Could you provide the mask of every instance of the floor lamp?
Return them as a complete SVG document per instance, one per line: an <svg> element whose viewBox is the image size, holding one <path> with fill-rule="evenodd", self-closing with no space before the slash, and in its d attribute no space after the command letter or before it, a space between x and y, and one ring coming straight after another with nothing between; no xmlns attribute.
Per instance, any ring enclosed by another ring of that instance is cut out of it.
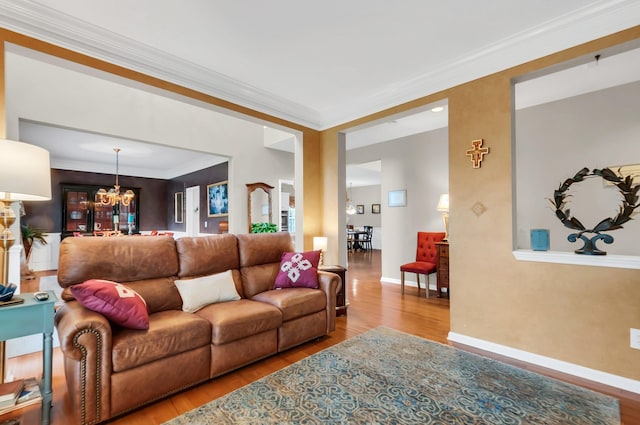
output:
<svg viewBox="0 0 640 425"><path fill-rule="evenodd" d="M2 251L2 262L0 268L1 283L5 286L9 285L9 252L16 239L11 228L17 218L12 207L13 201L39 201L51 199L51 175L49 159L49 152L42 148L25 143L0 139L0 247ZM3 340L0 344L0 382L4 382L5 376L5 344Z"/></svg>

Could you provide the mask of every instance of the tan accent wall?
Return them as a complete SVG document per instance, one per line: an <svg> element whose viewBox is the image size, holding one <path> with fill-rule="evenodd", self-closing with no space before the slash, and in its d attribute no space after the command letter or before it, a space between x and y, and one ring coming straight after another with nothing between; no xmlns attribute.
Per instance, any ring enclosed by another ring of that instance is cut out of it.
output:
<svg viewBox="0 0 640 425"><path fill-rule="evenodd" d="M488 76L340 126L344 129L447 98L449 103L449 184L451 201L450 224L451 331L463 335L545 356L631 379L640 380L640 351L629 348L629 328L640 328L640 270L523 262L516 261L513 256L512 141L512 79L551 66L627 42L640 39L640 26L631 29ZM473 169L465 151L471 148L471 141L482 138L490 149L480 169ZM336 128L323 132L323 143L336 144ZM325 147L325 172L333 173L331 149ZM334 223L336 213L325 207L325 224ZM479 201L487 210L478 217L471 209Z"/></svg>
<svg viewBox="0 0 640 425"><path fill-rule="evenodd" d="M512 144L511 79L534 70L617 44L618 40L624 41L640 37L640 27L622 33L456 87L449 95L450 175L450 243L452 295L450 331L636 380L640 379L640 351L629 348L629 328L640 326L640 270L522 262L516 261L512 255ZM471 147L471 141L482 137L490 151L479 169L473 169L465 151ZM478 201L486 207L486 212L478 217L471 209Z"/></svg>
<svg viewBox="0 0 640 425"><path fill-rule="evenodd" d="M304 191L304 205L303 209L304 215L303 219L304 229L304 246L307 251L313 249L313 237L322 234L322 216L323 218L322 199L323 188L322 181L322 168L320 134L319 132L310 130L304 133L303 159L304 165L303 181Z"/></svg>

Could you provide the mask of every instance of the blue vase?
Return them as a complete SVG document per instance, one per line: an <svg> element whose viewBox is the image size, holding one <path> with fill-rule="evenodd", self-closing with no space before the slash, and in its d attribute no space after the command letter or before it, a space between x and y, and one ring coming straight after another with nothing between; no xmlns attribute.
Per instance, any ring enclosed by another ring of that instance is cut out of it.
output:
<svg viewBox="0 0 640 425"><path fill-rule="evenodd" d="M531 249L535 251L548 251L550 247L550 238L548 229L531 229L530 233L531 245Z"/></svg>

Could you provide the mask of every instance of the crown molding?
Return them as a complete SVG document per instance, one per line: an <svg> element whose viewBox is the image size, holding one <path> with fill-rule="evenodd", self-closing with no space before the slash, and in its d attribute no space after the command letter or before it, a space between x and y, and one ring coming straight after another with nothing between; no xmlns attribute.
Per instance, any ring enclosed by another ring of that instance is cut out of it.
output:
<svg viewBox="0 0 640 425"><path fill-rule="evenodd" d="M567 48L638 25L637 16L640 16L640 0L602 0L519 33L478 50L467 52L456 59L405 81L398 81L370 95L334 106L329 110L319 111L250 85L135 41L74 18L43 5L27 0L11 0L0 3L0 26L78 52L173 83L270 115L317 130L327 129L380 111Z"/></svg>
<svg viewBox="0 0 640 425"><path fill-rule="evenodd" d="M19 33L62 47L170 82L261 112L308 127L317 129L316 120L318 111L247 84L160 50L77 19L46 6L27 0L11 0L0 4L0 26Z"/></svg>
<svg viewBox="0 0 640 425"><path fill-rule="evenodd" d="M639 25L637 17L640 16L640 0L603 0L551 20L474 51L469 51L452 61L444 63L426 73L419 74L407 80L396 82L369 96L335 108L331 111L324 111L319 124L322 129L354 120L473 80L584 43Z"/></svg>

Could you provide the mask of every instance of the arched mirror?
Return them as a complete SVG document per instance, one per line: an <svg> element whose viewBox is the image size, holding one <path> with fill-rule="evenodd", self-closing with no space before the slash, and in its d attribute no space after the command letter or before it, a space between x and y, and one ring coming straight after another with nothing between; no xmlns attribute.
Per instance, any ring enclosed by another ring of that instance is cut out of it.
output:
<svg viewBox="0 0 640 425"><path fill-rule="evenodd" d="M259 182L256 183L246 184L247 188L248 216L248 229L249 233L265 232L272 231L266 229L272 227L267 225L272 223L272 202L271 191L274 187L265 183ZM253 226L255 224L266 224L263 226ZM257 229L254 231L254 227Z"/></svg>

